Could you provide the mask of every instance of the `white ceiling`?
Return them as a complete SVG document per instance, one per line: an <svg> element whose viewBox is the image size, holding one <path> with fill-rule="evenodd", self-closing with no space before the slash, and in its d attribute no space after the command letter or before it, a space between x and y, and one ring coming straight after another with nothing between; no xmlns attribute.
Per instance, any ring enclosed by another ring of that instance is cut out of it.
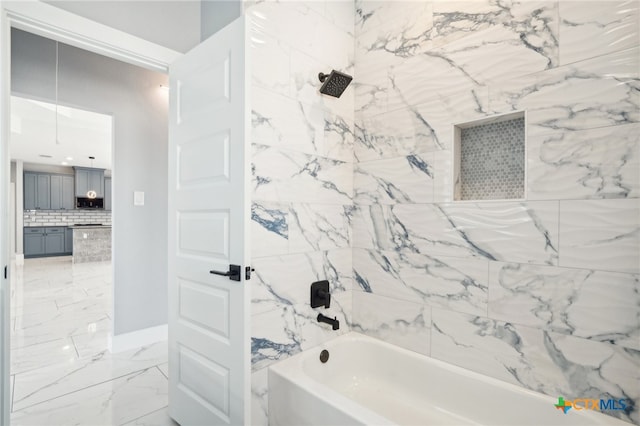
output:
<svg viewBox="0 0 640 426"><path fill-rule="evenodd" d="M112 135L112 116L62 106L24 98L11 96L11 137L10 144L11 158L30 163L91 167L111 169ZM88 157L95 157L93 163Z"/></svg>

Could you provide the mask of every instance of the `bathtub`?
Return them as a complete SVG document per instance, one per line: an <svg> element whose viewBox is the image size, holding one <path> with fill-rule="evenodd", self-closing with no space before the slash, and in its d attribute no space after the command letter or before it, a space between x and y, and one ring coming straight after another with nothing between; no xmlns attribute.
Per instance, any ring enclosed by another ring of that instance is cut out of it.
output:
<svg viewBox="0 0 640 426"><path fill-rule="evenodd" d="M269 425L273 426L284 425L533 425L558 425L567 426L610 425L629 426L630 424L595 411L571 409L566 415L554 407L557 399L460 368L386 343L357 333L347 333L322 346L304 352L271 366L268 372ZM322 349L329 351L329 359L325 364L319 360Z"/></svg>

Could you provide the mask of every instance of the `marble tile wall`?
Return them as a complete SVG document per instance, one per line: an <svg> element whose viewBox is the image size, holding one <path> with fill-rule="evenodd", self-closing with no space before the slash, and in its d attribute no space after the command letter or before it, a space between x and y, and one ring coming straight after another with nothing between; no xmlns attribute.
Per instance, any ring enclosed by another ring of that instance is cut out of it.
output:
<svg viewBox="0 0 640 426"><path fill-rule="evenodd" d="M353 271L353 329L475 371L554 396L632 399L628 410L607 413L640 425L640 75L640 18L637 1L463 1L449 2L356 0L354 90L354 206L350 216ZM452 162L453 125L481 118L522 110L526 112L526 199L518 201L453 201Z"/></svg>
<svg viewBox="0 0 640 426"><path fill-rule="evenodd" d="M318 73L336 69L352 75L354 71L353 1L270 2L245 3L245 12L252 22L251 42L252 80L251 94L252 114L252 266L256 269L251 281L252 303L252 425L267 424L267 367L273 363L349 331L352 312L352 243L351 224L353 216L354 88L350 86L339 99L319 95ZM310 286L313 281L329 279L332 297L330 309L310 309ZM341 324L338 331L316 321L318 312L337 317Z"/></svg>

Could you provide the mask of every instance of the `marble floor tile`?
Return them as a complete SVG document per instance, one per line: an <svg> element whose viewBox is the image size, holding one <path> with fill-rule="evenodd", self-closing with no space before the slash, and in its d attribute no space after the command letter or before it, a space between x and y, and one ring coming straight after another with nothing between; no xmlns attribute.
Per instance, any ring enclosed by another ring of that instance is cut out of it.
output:
<svg viewBox="0 0 640 426"><path fill-rule="evenodd" d="M70 257L28 259L23 266L15 266L11 284L12 323L11 350L11 371L12 425L121 425L130 422L135 425L173 425L166 414L167 400L167 348L164 342L124 353L112 354L108 353L108 338L112 329L111 311L112 307L111 262L101 262L73 265ZM162 369L153 367L163 363Z"/></svg>
<svg viewBox="0 0 640 426"><path fill-rule="evenodd" d="M169 370L168 363L162 363L164 364L157 365L157 367L168 379L169 375Z"/></svg>
<svg viewBox="0 0 640 426"><path fill-rule="evenodd" d="M169 417L168 411L168 407L165 407L137 419L122 426L180 426Z"/></svg>
<svg viewBox="0 0 640 426"><path fill-rule="evenodd" d="M15 375L47 366L58 364L73 363L78 357L73 341L69 338L63 338L24 347L14 348L11 349L11 373Z"/></svg>
<svg viewBox="0 0 640 426"><path fill-rule="evenodd" d="M104 425L121 425L168 406L167 380L155 367L147 370L138 371L128 375L71 393L63 395L14 413L12 417L12 425L17 426L42 426L89 425L93 426Z"/></svg>
<svg viewBox="0 0 640 426"><path fill-rule="evenodd" d="M17 411L62 395L139 371L162 363L167 362L167 349L166 342L160 342L149 346L121 353L111 354L106 351L90 358L80 359L67 363L45 367L16 375L16 380L14 394L14 410Z"/></svg>

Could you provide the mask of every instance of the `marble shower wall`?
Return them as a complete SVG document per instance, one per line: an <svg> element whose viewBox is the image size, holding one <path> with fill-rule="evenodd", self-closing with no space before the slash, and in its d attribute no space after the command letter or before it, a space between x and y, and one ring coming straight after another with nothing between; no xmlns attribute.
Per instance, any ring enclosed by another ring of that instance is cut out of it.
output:
<svg viewBox="0 0 640 426"><path fill-rule="evenodd" d="M267 366L349 331L352 313L352 242L351 223L353 216L354 89L352 84L339 99L319 95L318 73L336 69L352 75L354 71L354 4L350 1L266 2L246 6L245 12L252 22L251 42L252 166L253 185L252 202L252 265L256 270L252 278L252 425L267 424ZM330 309L311 309L309 303L311 282L329 279L332 297ZM340 320L340 330L336 331L316 320L318 311Z"/></svg>
<svg viewBox="0 0 640 426"><path fill-rule="evenodd" d="M354 209L351 214L354 276L352 329L469 369L557 397L629 398L635 402L628 411L608 413L640 424L640 100L639 14L637 1L598 1L522 2L502 1L410 2L357 0L355 30L355 124ZM526 111L526 198L516 201L452 202L452 152L454 124L520 110Z"/></svg>

